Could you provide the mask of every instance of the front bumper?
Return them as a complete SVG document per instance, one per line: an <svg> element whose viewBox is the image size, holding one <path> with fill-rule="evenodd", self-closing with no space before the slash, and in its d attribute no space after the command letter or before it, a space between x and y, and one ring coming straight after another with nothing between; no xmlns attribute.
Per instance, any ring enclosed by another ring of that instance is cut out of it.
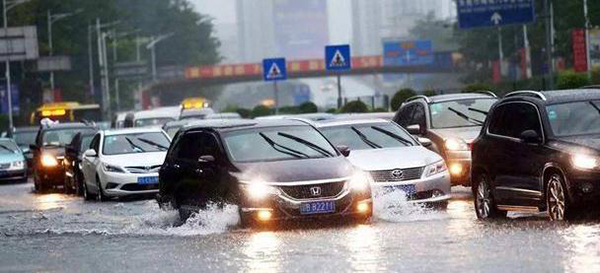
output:
<svg viewBox="0 0 600 273"><path fill-rule="evenodd" d="M459 185L470 186L471 182L471 151L446 151L446 156L445 160L451 177L451 181L452 185Z"/></svg>
<svg viewBox="0 0 600 273"><path fill-rule="evenodd" d="M372 187L375 192L381 192L385 193L399 189L404 189L411 188L414 184L414 192L406 192L407 196L407 203L432 204L444 202L451 199L451 180L449 172L447 171L425 178L396 182L374 182Z"/></svg>
<svg viewBox="0 0 600 273"><path fill-rule="evenodd" d="M64 185L64 179L65 177L64 170L63 166L59 164L58 166L52 167L42 167L37 170L37 175L40 182L47 186L57 186Z"/></svg>
<svg viewBox="0 0 600 273"><path fill-rule="evenodd" d="M0 170L0 181L19 181L26 180L27 178L27 168L19 170Z"/></svg>
<svg viewBox="0 0 600 273"><path fill-rule="evenodd" d="M600 172L594 172L574 171L569 173L568 182L570 196L570 200L575 203L581 203L600 202Z"/></svg>
<svg viewBox="0 0 600 273"><path fill-rule="evenodd" d="M353 218L358 217L367 218L372 215L372 207L371 190L367 189L360 192L350 189L348 183L344 182L345 184L342 190L337 194L333 196L320 198L300 199L294 198L287 194L282 189L275 194L271 194L260 200L255 200L251 199L244 194L242 194L240 212L242 213L242 217L256 221L260 221L258 214L264 211L270 212L270 216L267 222L290 220L316 220L326 218L338 217L345 218ZM312 202L320 202L322 201L333 201L335 205L335 211L326 213L306 214L301 214L301 205ZM244 189L240 189L241 194L244 193ZM358 207L361 206L362 210Z"/></svg>
<svg viewBox="0 0 600 273"><path fill-rule="evenodd" d="M100 174L100 178L105 195L109 197L119 197L137 195L155 195L159 190L158 178L156 179L156 183L152 184L138 184L138 178L143 177L159 177L157 173L131 174L133 173L112 173L106 172Z"/></svg>

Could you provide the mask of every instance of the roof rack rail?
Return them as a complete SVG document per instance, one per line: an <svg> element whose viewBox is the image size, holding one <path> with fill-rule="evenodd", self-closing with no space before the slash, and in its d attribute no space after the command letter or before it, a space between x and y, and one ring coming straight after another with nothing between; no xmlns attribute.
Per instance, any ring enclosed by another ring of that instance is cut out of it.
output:
<svg viewBox="0 0 600 273"><path fill-rule="evenodd" d="M405 102L408 102L419 99L424 99L427 103L431 103L431 102L430 98L424 95L418 95L411 97L405 100Z"/></svg>
<svg viewBox="0 0 600 273"><path fill-rule="evenodd" d="M517 91L511 92L505 95L504 97L523 96L536 97L541 99L544 101L546 101L547 100L543 93L539 91L527 90L520 90L522 91Z"/></svg>
<svg viewBox="0 0 600 273"><path fill-rule="evenodd" d="M473 93L485 94L489 95L495 98L497 98L497 95L491 91L485 90L481 90L483 91L477 91Z"/></svg>
<svg viewBox="0 0 600 273"><path fill-rule="evenodd" d="M302 122L308 125L315 126L316 124L317 123L309 119L297 117L286 117L282 119L300 121L298 122Z"/></svg>

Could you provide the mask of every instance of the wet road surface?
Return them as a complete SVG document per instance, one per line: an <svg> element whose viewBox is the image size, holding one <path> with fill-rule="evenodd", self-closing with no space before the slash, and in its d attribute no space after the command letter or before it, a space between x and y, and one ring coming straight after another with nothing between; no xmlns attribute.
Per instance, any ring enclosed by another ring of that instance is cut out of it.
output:
<svg viewBox="0 0 600 273"><path fill-rule="evenodd" d="M596 272L600 271L600 218L594 217L573 223L552 223L547 221L544 214L532 215L511 215L511 219L489 222L477 221L468 188L454 188L453 198L446 211L430 210L403 204L401 192L375 197L375 215L370 224L331 224L321 227L284 228L272 230L241 229L237 227L237 208L231 206L204 211L180 226L176 211L161 211L153 200L141 200L124 202L85 202L82 198L56 193L40 195L32 192L32 184L0 184L0 272L175 272L347 272L351 271L432 272L441 271L446 272Z"/></svg>

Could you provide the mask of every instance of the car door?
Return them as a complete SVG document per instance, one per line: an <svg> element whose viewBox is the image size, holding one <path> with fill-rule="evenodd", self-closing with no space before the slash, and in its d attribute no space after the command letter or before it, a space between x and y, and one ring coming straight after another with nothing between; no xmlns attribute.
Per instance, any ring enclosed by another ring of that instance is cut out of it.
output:
<svg viewBox="0 0 600 273"><path fill-rule="evenodd" d="M87 187L96 188L96 166L99 161L99 145L101 137L100 133L95 135L90 144L90 148L97 152L95 157L90 157L83 155L82 162L82 169L85 179L85 183L89 186Z"/></svg>
<svg viewBox="0 0 600 273"><path fill-rule="evenodd" d="M200 132L197 137L201 140L199 153L195 162L195 167L194 174L205 190L208 200L219 201L223 201L226 197L227 189L227 185L221 183L221 179L223 170L220 163L223 163L224 155L216 135L211 132Z"/></svg>

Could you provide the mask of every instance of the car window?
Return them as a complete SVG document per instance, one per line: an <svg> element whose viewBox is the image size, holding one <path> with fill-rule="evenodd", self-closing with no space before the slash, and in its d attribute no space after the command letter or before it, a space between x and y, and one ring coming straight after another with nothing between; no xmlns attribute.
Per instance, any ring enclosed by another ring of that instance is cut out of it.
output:
<svg viewBox="0 0 600 273"><path fill-rule="evenodd" d="M182 126L174 126L172 127L167 127L165 131L166 131L166 133L170 136L168 137L174 138L174 137L181 127Z"/></svg>
<svg viewBox="0 0 600 273"><path fill-rule="evenodd" d="M135 127L157 126L161 126L167 123L167 122L174 121L174 119L165 117L166 118L156 118L140 119L136 119L135 122Z"/></svg>
<svg viewBox="0 0 600 273"><path fill-rule="evenodd" d="M431 118L431 127L439 129L443 128L470 127L475 126L481 126L483 122L486 118L486 114L497 99L493 98L485 99L467 99L434 103L429 105Z"/></svg>
<svg viewBox="0 0 600 273"><path fill-rule="evenodd" d="M337 156L337 152L327 139L311 126L287 126L283 127L276 127L242 130L228 133L225 137L226 147L231 159L237 162L247 162L270 161L287 160L330 157Z"/></svg>
<svg viewBox="0 0 600 273"><path fill-rule="evenodd" d="M80 142L80 146L79 149L80 153L82 153L86 151L88 149L90 149L90 145L92 140L92 136L88 136L83 136Z"/></svg>
<svg viewBox="0 0 600 273"><path fill-rule="evenodd" d="M35 139L37 134L37 131L24 131L22 132L17 132L13 133L13 138L18 145L25 146L30 145L35 143Z"/></svg>
<svg viewBox="0 0 600 273"><path fill-rule="evenodd" d="M105 136L103 143L103 155L114 155L138 153L159 152L168 150L170 143L168 138L162 132L149 132L145 133L137 133L113 135Z"/></svg>
<svg viewBox="0 0 600 273"><path fill-rule="evenodd" d="M538 111L534 106L528 103L511 103L499 106L497 110L501 110L499 117L501 117L497 122L493 120L494 124L491 124L490 133L515 138L520 138L521 133L527 130L534 130L540 135L542 135L541 126Z"/></svg>
<svg viewBox="0 0 600 273"><path fill-rule="evenodd" d="M423 105L421 104L416 104L415 106L412 120L409 125L417 124L420 125L421 128L426 128L425 109Z"/></svg>
<svg viewBox="0 0 600 273"><path fill-rule="evenodd" d="M74 136L79 133L91 130L87 128L66 128L62 129L57 129L47 130L43 132L42 139L42 146L52 145L59 146L63 146L71 142Z"/></svg>
<svg viewBox="0 0 600 273"><path fill-rule="evenodd" d="M398 112L397 116L395 119L396 123L404 127L407 127L412 120L413 113L414 107L415 109L415 104L409 104L409 105L402 106Z"/></svg>
<svg viewBox="0 0 600 273"><path fill-rule="evenodd" d="M187 161L196 162L200 156L207 155L211 155L216 158L219 154L219 147L218 142L214 135L210 133L202 132L196 132L194 133L189 133L183 136L178 142L174 152L177 158L181 160Z"/></svg>
<svg viewBox="0 0 600 273"><path fill-rule="evenodd" d="M546 107L547 116L553 133L558 136L570 136L592 134L596 134L600 133L600 101L583 101L579 102L574 102L552 105Z"/></svg>
<svg viewBox="0 0 600 273"><path fill-rule="evenodd" d="M99 144L100 134L96 134L92 140L90 144L90 149L92 149L96 151L97 154L99 150Z"/></svg>
<svg viewBox="0 0 600 273"><path fill-rule="evenodd" d="M391 123L382 124L371 124L351 125L320 128L321 132L335 145L343 145L347 146L352 150L358 150L401 147L412 146L416 145L413 139L404 131L397 126Z"/></svg>

